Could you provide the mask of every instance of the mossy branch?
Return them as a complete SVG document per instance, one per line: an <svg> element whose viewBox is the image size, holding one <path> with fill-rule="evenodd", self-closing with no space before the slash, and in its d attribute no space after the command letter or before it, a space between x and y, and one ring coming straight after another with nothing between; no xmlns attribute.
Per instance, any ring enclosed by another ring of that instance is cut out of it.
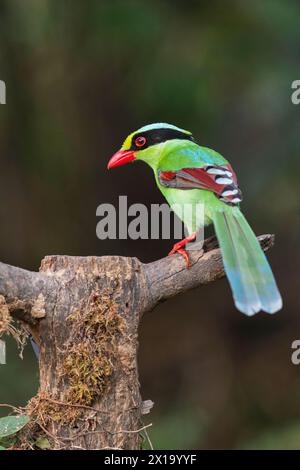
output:
<svg viewBox="0 0 300 470"><path fill-rule="evenodd" d="M142 418L145 407L140 395L137 363L138 329L142 315L155 307L157 303L187 290L220 279L224 274L220 253L215 238L207 239L201 251L190 251L191 267L187 270L180 254L165 258L145 265L135 258L127 258L115 256L91 257L49 256L44 259L38 274L0 263L0 334L12 332L11 319L21 320L33 335L40 349L40 388L38 394L28 403L27 412L33 420L19 434L18 448L34 448L34 443L46 436L53 449L101 449L106 448L139 449L147 435ZM258 238L265 250L273 245L274 239L273 235L264 235Z"/></svg>

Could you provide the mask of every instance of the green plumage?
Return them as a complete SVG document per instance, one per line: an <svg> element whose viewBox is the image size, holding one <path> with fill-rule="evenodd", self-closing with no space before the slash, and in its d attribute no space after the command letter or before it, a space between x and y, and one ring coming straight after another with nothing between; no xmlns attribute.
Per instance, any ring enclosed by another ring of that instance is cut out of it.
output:
<svg viewBox="0 0 300 470"><path fill-rule="evenodd" d="M195 210L187 214L182 208L185 204L191 204L195 209L198 203L204 204L204 224L207 225L213 222L221 250L224 266L233 294L236 307L242 312L248 315L252 315L261 310L270 313L274 313L282 308L282 300L275 281L272 271L255 235L241 212L237 203L231 205L224 202L211 190L203 189L168 187L160 181L160 172L179 172L183 169L197 169L206 167L211 165L222 168L228 164L227 160L218 153L210 149L200 146L194 142L191 133L170 125L160 123L143 127L127 138L122 149L126 150L132 144L136 135L143 135L151 138L154 143L146 148L135 151L135 158L144 161L152 167L158 187L172 208L182 220L190 234L200 229L199 228Z"/></svg>
<svg viewBox="0 0 300 470"><path fill-rule="evenodd" d="M200 168L210 164L221 165L228 163L227 160L218 153L208 148L202 147L193 142L174 139L140 152L138 158L149 164L153 169L157 185L171 207L175 205L174 210L180 218L183 211L175 208L179 206L191 204L195 206L201 202L204 206L205 225L210 225L213 221L213 213L218 210L230 212L237 209L226 205L216 198L213 192L200 189L180 190L171 188L167 188L161 185L158 178L158 171L176 171L185 168ZM191 219L188 213L182 220L190 233L197 231L196 216L193 210ZM153 156L151 152L155 152Z"/></svg>
<svg viewBox="0 0 300 470"><path fill-rule="evenodd" d="M260 246L254 233L240 210L214 212L213 219L216 234L221 248L225 271L230 282L236 306L239 310L248 315L252 315L261 310L270 313L274 313L282 307L282 301L269 264Z"/></svg>

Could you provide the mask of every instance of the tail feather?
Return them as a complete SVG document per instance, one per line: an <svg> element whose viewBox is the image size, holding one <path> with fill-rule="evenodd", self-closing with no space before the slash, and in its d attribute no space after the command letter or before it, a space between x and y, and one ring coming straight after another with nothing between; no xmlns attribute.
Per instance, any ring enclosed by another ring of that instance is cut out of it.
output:
<svg viewBox="0 0 300 470"><path fill-rule="evenodd" d="M214 213L213 220L217 237L219 242L222 254L224 266L233 294L236 307L242 312L250 316L262 310L269 313L274 313L282 308L282 300L271 269L266 257L254 233L243 215L239 210L234 208L232 211L217 211Z"/></svg>

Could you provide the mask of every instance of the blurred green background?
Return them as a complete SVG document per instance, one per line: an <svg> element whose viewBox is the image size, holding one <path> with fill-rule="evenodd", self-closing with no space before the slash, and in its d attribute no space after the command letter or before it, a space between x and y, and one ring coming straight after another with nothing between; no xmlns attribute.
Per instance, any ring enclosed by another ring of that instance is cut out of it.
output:
<svg viewBox="0 0 300 470"><path fill-rule="evenodd" d="M244 196L243 209L256 233L276 233L276 247L268 254L284 298L284 310L275 316L261 314L249 319L235 310L227 281L223 280L170 300L145 317L140 332L139 364L143 398L153 400L156 406L146 421L154 423L150 435L155 448L179 449L210 448L300 448L300 367L291 364L291 342L300 337L299 289L299 166L300 142L299 129L300 107L291 103L291 82L299 78L300 2L283 0L221 1L166 1L128 0L75 2L70 0L0 0L0 77L7 85L7 105L0 105L0 260L37 271L41 259L48 254L93 255L116 254L139 257L144 263L165 256L174 240L100 241L96 238L96 207L103 202L117 203L119 193L128 196L128 203L141 202L148 205L163 201L148 167L138 164L107 173L106 163L129 132L147 123L165 121L191 130L202 145L214 148L230 160L237 173ZM27 346L23 361L19 360L14 343L8 342L8 364L0 367L0 403L24 404L36 392L38 380L37 367L31 348ZM0 409L1 416L9 410Z"/></svg>

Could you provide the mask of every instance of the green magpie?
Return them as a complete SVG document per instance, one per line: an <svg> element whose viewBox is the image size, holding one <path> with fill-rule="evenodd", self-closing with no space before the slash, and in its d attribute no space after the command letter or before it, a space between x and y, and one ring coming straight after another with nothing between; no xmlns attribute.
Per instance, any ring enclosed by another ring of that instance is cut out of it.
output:
<svg viewBox="0 0 300 470"><path fill-rule="evenodd" d="M142 127L128 136L119 151L113 155L108 164L109 169L137 160L145 161L153 170L158 187L171 207L185 225L189 236L175 244L169 255L179 252L184 257L189 267L189 259L184 247L188 242L195 240L199 222L195 210L187 212L181 209L186 203L196 208L197 204L204 204L204 226L213 223L221 251L225 271L231 287L236 308L250 317L261 310L273 314L282 308L282 299L276 284L272 271L264 253L254 233L239 208L242 196L234 170L225 158L214 150L200 146L194 138L191 132L166 123L156 123Z"/></svg>

